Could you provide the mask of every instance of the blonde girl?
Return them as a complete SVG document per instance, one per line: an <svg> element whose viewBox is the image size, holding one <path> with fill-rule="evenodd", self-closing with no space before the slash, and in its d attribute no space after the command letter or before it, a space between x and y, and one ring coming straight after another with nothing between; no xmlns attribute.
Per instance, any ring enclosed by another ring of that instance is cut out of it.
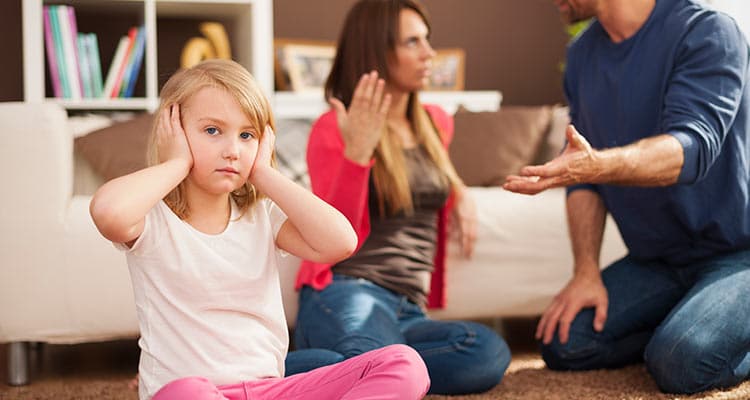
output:
<svg viewBox="0 0 750 400"><path fill-rule="evenodd" d="M286 252L320 262L335 262L349 255L356 246L356 237L346 217L272 168L274 136L270 106L249 73L236 62L212 60L175 74L164 86L149 151L150 167L108 182L96 192L89 210L101 234L125 251L132 280L140 328L139 398L164 400L177 399L420 399L430 384L425 367L417 353L405 346L393 346L355 359L283 379L288 340L277 270L278 258Z"/></svg>

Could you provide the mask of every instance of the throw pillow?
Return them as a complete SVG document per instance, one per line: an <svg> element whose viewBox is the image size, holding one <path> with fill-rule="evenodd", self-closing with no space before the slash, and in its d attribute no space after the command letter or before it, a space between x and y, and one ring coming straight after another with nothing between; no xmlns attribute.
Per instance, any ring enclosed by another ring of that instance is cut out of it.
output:
<svg viewBox="0 0 750 400"><path fill-rule="evenodd" d="M566 141L565 133L570 121L568 107L558 105L553 107L551 121L549 131L546 135L534 164L541 165L551 160L559 155L565 145Z"/></svg>
<svg viewBox="0 0 750 400"><path fill-rule="evenodd" d="M455 134L449 150L449 154L458 174L467 186L492 186L501 185L508 174L516 174L524 166L533 164L550 125L552 114L552 106L503 106L500 110L493 112L470 112L460 108L455 115Z"/></svg>
<svg viewBox="0 0 750 400"><path fill-rule="evenodd" d="M106 181L134 172L146 166L146 150L148 138L152 128L153 114L145 113L139 115L132 119L124 122L116 123L108 127L97 130L86 135L75 139L74 144L75 151L87 161L95 172L99 174Z"/></svg>
<svg viewBox="0 0 750 400"><path fill-rule="evenodd" d="M310 184L306 160L306 149L309 135L313 121L309 119L280 119L276 121L276 137L275 144L277 167L284 175L305 187L309 188Z"/></svg>

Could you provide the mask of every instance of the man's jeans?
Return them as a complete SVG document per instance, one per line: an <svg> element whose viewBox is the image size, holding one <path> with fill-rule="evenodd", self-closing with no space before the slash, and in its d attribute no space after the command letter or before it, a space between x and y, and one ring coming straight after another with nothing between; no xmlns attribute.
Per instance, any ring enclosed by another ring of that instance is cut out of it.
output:
<svg viewBox="0 0 750 400"><path fill-rule="evenodd" d="M427 366L432 383L430 393L452 394L480 392L487 390L499 383L510 361L510 351L505 342L493 331L479 323L456 321L437 321L428 319L420 308L406 298L366 280L335 274L333 282L322 291L316 291L307 286L300 292L300 306L295 333L295 344L297 349L309 349L291 352L286 360L287 376L336 362L391 344L407 344L417 350Z"/></svg>
<svg viewBox="0 0 750 400"><path fill-rule="evenodd" d="M750 371L750 259L750 249L713 257L687 266L668 266L658 262L639 262L628 256L614 263L603 271L602 277L609 295L608 317L603 331L597 334L593 329L594 308L587 308L578 314L571 325L569 341L563 346L556 334L551 345L542 346L542 355L549 368L561 370L580 370L617 367L645 360L646 366L661 390L673 393L693 393L710 389L734 386L748 378Z"/></svg>

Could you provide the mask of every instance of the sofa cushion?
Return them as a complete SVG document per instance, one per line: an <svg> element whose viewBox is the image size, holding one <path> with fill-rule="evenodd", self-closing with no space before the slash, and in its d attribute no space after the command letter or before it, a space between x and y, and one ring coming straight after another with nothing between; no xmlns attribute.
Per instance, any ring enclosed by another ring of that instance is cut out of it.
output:
<svg viewBox="0 0 750 400"><path fill-rule="evenodd" d="M460 108L455 115L455 135L448 152L458 174L467 186L493 186L503 184L507 175L517 173L523 166L533 164L537 157L542 144L549 129L552 117L553 106L504 106L500 110L492 112L470 112Z"/></svg>
<svg viewBox="0 0 750 400"><path fill-rule="evenodd" d="M107 181L146 167L146 148L154 117L149 113L143 113L128 121L116 123L110 126L95 131L81 137L76 138L74 144L76 152L88 162L94 171L103 177Z"/></svg>
<svg viewBox="0 0 750 400"><path fill-rule="evenodd" d="M553 108L551 121L549 130L541 144L540 149L534 164L543 164L558 156L566 143L565 132L570 121L568 107L558 105Z"/></svg>
<svg viewBox="0 0 750 400"><path fill-rule="evenodd" d="M310 119L301 118L299 119L280 119L276 121L276 137L275 144L277 167L283 174L306 188L310 188L310 184L306 160L306 149L309 135L313 121Z"/></svg>

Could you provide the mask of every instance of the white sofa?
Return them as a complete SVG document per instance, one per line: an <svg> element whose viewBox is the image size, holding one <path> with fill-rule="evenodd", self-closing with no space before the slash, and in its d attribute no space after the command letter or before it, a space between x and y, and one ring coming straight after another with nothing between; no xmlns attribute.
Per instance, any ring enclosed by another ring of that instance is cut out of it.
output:
<svg viewBox="0 0 750 400"><path fill-rule="evenodd" d="M9 343L9 383L26 383L25 350L27 342L76 343L138 337L138 329L129 277L124 256L98 234L88 213L90 194L73 194L74 174L73 139L67 128L67 113L58 106L50 104L0 103L0 125L3 131L0 147L0 167L4 188L0 206L0 343ZM564 210L564 190L554 190L532 197L514 195L499 188L470 188L478 206L479 232L474 259L465 260L458 258L455 243L450 244L447 272L448 307L442 310L433 310L429 314L440 319L528 316L538 315L571 275L571 259ZM286 257L280 270L287 321L293 326L297 305L292 283L299 263L294 257ZM603 265L624 254L625 248L611 220L605 235L602 257Z"/></svg>

